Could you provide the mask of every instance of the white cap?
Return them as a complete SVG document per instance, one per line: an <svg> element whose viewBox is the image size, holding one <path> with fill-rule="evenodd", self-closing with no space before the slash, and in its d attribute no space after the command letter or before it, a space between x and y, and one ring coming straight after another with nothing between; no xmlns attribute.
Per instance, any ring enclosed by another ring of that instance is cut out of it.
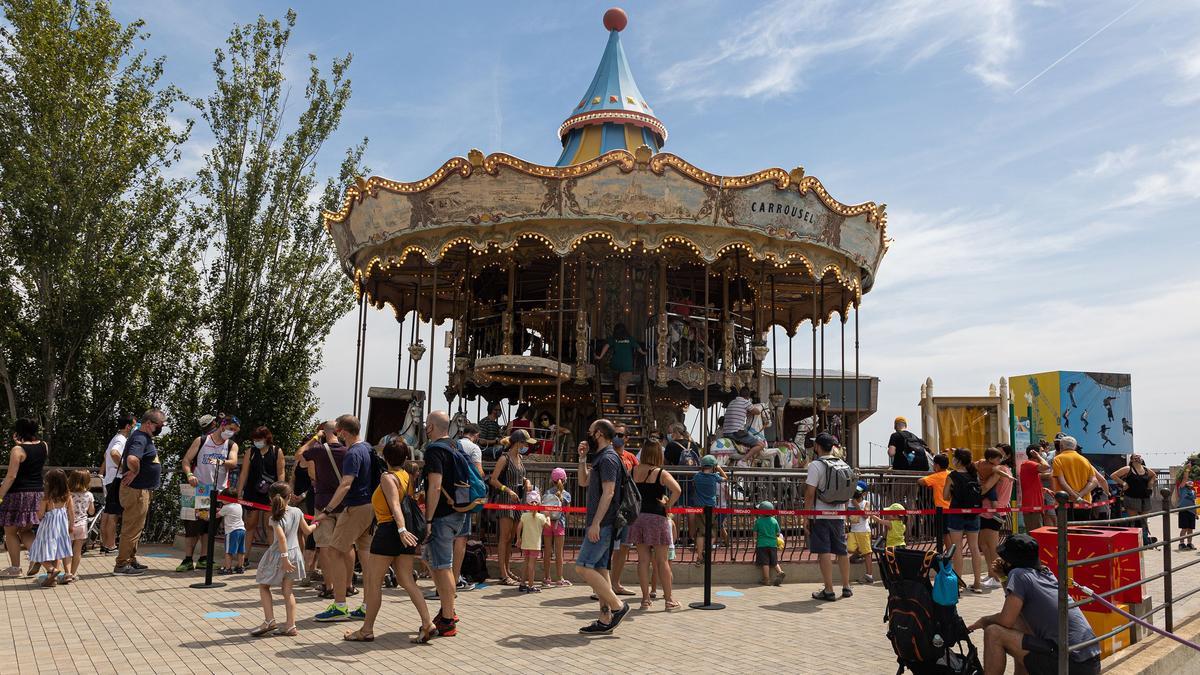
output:
<svg viewBox="0 0 1200 675"><path fill-rule="evenodd" d="M198 422L200 427L207 427L215 421L215 417L209 414L205 414L199 418Z"/></svg>

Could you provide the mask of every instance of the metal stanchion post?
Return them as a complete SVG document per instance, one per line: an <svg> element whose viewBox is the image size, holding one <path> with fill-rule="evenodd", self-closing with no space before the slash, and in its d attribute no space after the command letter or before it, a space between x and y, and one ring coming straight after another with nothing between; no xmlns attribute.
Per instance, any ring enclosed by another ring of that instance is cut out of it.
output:
<svg viewBox="0 0 1200 675"><path fill-rule="evenodd" d="M1057 505L1057 532L1056 573L1058 577L1058 633L1057 646L1058 672L1067 673L1069 669L1069 627L1067 606L1069 602L1068 586L1069 580L1068 558L1067 503L1069 496L1066 492L1060 491L1055 494Z"/></svg>
<svg viewBox="0 0 1200 675"><path fill-rule="evenodd" d="M689 604L690 608L705 610L720 610L725 608L724 604L711 602L712 533L713 507L705 505L704 510L705 538L704 565L704 601L700 603L694 602Z"/></svg>
<svg viewBox="0 0 1200 675"><path fill-rule="evenodd" d="M224 587L226 583L213 581L216 525L218 509L217 505L218 501L216 486L211 486L209 494L210 505L209 510L207 556L204 582L193 583L189 586L193 588L217 588Z"/></svg>
<svg viewBox="0 0 1200 675"><path fill-rule="evenodd" d="M1162 535L1160 542L1163 547L1163 573L1165 627L1168 632L1173 632L1172 578L1172 556L1170 516L1171 490L1163 489L1161 495L1163 501L1162 516Z"/></svg>

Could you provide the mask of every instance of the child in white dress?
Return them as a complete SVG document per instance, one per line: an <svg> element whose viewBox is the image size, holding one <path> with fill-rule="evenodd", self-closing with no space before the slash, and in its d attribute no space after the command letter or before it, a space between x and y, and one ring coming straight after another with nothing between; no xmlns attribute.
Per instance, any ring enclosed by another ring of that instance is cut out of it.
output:
<svg viewBox="0 0 1200 675"><path fill-rule="evenodd" d="M268 494L272 510L269 524L274 530L274 541L260 561L256 574L264 615L264 622L250 633L254 637L264 636L274 631L276 635L293 636L299 634L295 624L296 602L293 589L295 583L305 578L306 574L300 540L301 535L307 537L319 524L314 522L310 527L299 507L287 506L292 493L290 486L284 482L276 482L269 487ZM278 627L274 617L271 586L281 586L286 609L286 626Z"/></svg>

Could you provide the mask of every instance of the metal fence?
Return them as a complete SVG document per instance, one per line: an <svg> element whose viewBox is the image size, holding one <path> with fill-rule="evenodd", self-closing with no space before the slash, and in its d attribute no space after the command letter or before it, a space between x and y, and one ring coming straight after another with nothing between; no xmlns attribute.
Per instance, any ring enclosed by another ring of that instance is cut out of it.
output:
<svg viewBox="0 0 1200 675"><path fill-rule="evenodd" d="M1191 537L1172 537L1171 514L1189 510L1196 511L1196 506L1171 507L1173 486L1159 490L1160 509L1154 512L1132 516L1079 523L1079 527L1123 525L1140 528L1147 519L1160 518L1162 525L1161 540L1138 547L1072 561L1068 559L1069 528L1058 528L1056 571L1059 585L1058 596L1058 672L1067 672L1071 651L1095 645L1134 627L1136 621L1128 620L1111 630L1084 642L1070 645L1067 624L1068 609L1090 605L1097 607L1100 603L1091 597L1075 600L1070 598L1071 570L1084 565L1093 565L1130 555L1140 555L1144 551L1162 549L1162 571L1110 590L1095 593L1095 597L1108 598L1161 579L1163 584L1163 602L1135 616L1142 621L1150 621L1153 616L1161 612L1164 618L1164 628L1169 633L1174 631L1174 606L1200 591L1200 586L1175 594L1173 586L1173 575L1200 562L1200 558L1195 558L1174 567L1172 559L1172 546ZM1059 523L1065 522L1068 496L1061 492L1057 494Z"/></svg>

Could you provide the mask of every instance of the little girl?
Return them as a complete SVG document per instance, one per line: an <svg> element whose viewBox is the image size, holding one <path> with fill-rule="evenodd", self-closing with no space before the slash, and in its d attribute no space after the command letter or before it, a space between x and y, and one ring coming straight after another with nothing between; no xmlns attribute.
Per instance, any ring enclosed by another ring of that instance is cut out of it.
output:
<svg viewBox="0 0 1200 675"><path fill-rule="evenodd" d="M550 522L543 531L547 553L543 559L544 578L543 586L548 587L573 585L563 575L563 555L564 551L566 514L560 511L551 511L547 513ZM542 505L566 508L571 504L572 496L565 488L566 472L561 468L555 468L551 473L552 486L546 492L542 500ZM554 576L551 575L551 556L553 556Z"/></svg>
<svg viewBox="0 0 1200 675"><path fill-rule="evenodd" d="M524 579L518 589L521 592L533 593L541 591L534 581L536 573L536 561L541 554L543 530L550 525L550 519L543 513L535 511L523 511L517 527L515 536L522 550L525 570ZM540 496L534 488L526 493L526 503L535 506L540 504Z"/></svg>
<svg viewBox="0 0 1200 675"><path fill-rule="evenodd" d="M258 638L274 631L276 635L295 636L299 633L295 624L296 602L293 590L293 584L305 578L305 571L298 533L308 536L320 523L308 524L300 508L288 505L291 494L291 487L286 482L275 482L267 489L271 507L271 518L269 522L274 531L274 541L261 560L256 575L256 582L259 586L260 598L264 613L264 622L250 633ZM287 624L281 628L277 627L274 615L271 587L275 585L280 585L285 603Z"/></svg>
<svg viewBox="0 0 1200 675"><path fill-rule="evenodd" d="M72 555L72 544L70 526L74 519L66 474L60 469L52 469L45 474L43 497L38 509L38 517L39 527L29 551L30 562L39 563L46 568L47 575L41 586L52 587L58 583L60 561L70 559ZM70 579L64 578L65 584Z"/></svg>
<svg viewBox="0 0 1200 675"><path fill-rule="evenodd" d="M75 580L82 555L83 547L88 536L87 529L87 518L95 514L95 501L90 489L92 476L90 472L85 470L74 470L68 477L68 485L73 515L71 534L73 553L69 569L69 573L65 575L63 582L68 583Z"/></svg>

